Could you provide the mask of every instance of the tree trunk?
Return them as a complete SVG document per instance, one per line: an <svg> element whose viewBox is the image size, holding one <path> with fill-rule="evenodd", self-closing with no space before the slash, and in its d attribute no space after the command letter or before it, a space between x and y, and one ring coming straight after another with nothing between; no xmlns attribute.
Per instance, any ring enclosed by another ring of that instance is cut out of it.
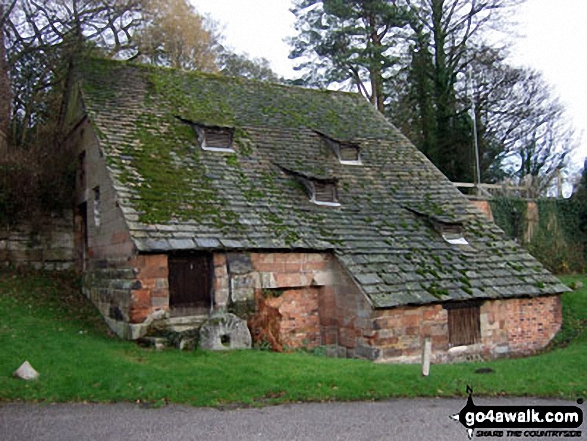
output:
<svg viewBox="0 0 587 441"><path fill-rule="evenodd" d="M4 30L4 8L2 4L0 4L0 158L6 156L8 149L7 135L10 122L11 104L11 92L9 76L8 72L9 68L6 57L6 52Z"/></svg>

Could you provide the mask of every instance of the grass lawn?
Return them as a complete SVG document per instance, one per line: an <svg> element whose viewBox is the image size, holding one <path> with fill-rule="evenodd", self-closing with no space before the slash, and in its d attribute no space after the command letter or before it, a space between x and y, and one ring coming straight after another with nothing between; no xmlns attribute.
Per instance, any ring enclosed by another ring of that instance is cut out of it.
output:
<svg viewBox="0 0 587 441"><path fill-rule="evenodd" d="M466 384L472 385L476 395L546 396L574 399L587 397L587 287L563 296L564 329L557 337L558 347L534 357L452 365L432 365L430 378L421 378L419 365L382 365L360 360L333 359L302 352L282 354L256 350L219 353L201 351L183 352L173 349L158 352L110 337L98 313L78 293L78 288L70 278L39 273L19 273L0 270L0 401L22 400L56 402L74 401L83 402L140 401L156 405L170 402L206 406L259 405L286 402L340 400L367 400L397 397L465 395ZM39 381L27 382L12 378L12 374L27 359L41 375ZM478 367L491 367L495 373L475 374ZM581 279L587 286L587 276L563 278L567 283Z"/></svg>

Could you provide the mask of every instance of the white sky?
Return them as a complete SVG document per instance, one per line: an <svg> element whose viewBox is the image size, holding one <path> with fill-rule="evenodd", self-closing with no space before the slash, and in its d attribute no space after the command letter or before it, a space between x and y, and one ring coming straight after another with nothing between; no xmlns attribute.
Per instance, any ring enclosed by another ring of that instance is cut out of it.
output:
<svg viewBox="0 0 587 441"><path fill-rule="evenodd" d="M528 0L517 12L515 18L519 23L515 30L521 36L515 46L511 58L511 64L530 66L542 71L546 80L552 85L566 107L578 133L582 134L581 145L574 156L574 162L578 168L583 166L583 160L587 155L587 24L587 0ZM289 10L291 6L290 0L190 0L200 13L207 14L220 23L225 38L224 43L238 52L245 52L254 57L263 57L269 60L273 69L285 77L294 77L292 61L288 59L289 46L283 39L296 35L293 28L294 16Z"/></svg>

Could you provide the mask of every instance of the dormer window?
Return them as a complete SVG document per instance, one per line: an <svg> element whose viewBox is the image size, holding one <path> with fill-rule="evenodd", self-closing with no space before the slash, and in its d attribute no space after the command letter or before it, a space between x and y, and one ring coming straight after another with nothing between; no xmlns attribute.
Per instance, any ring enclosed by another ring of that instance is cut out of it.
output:
<svg viewBox="0 0 587 441"><path fill-rule="evenodd" d="M341 164L354 165L361 165L360 156L360 151L358 145L350 143L340 143L338 147L338 157Z"/></svg>
<svg viewBox="0 0 587 441"><path fill-rule="evenodd" d="M275 164L285 173L295 178L305 189L309 197L311 202L317 205L336 207L341 206L338 201L337 182L336 178L310 176L284 167L278 164Z"/></svg>
<svg viewBox="0 0 587 441"><path fill-rule="evenodd" d="M453 245L469 245L463 234L462 224L441 224L440 227L440 232L444 240L449 243Z"/></svg>
<svg viewBox="0 0 587 441"><path fill-rule="evenodd" d="M311 202L312 202L318 205L335 206L341 206L337 199L337 188L335 182L327 181L322 181L314 180L311 182L312 186L312 195Z"/></svg>
<svg viewBox="0 0 587 441"><path fill-rule="evenodd" d="M330 148L331 148L341 164L348 165L362 165L360 157L360 149L358 144L350 142L336 140L319 132L317 132L324 140Z"/></svg>
<svg viewBox="0 0 587 441"><path fill-rule="evenodd" d="M175 117L181 122L188 125L193 129L199 145L202 150L208 151L234 153L233 144L233 138L234 130L233 128L213 126L207 126L190 121L180 117Z"/></svg>
<svg viewBox="0 0 587 441"><path fill-rule="evenodd" d="M234 151L232 147L233 143L233 133L232 129L212 127L204 127L202 131L203 131L201 146L203 150L213 151L232 152Z"/></svg>

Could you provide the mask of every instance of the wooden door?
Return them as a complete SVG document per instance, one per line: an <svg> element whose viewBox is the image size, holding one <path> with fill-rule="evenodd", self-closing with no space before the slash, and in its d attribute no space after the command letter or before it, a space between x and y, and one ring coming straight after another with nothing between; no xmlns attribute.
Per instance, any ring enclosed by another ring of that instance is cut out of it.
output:
<svg viewBox="0 0 587 441"><path fill-rule="evenodd" d="M193 309L192 313L207 313L211 305L211 272L210 255L204 254L191 254L193 255L175 256L169 256L169 281L170 303L170 308L186 308Z"/></svg>

